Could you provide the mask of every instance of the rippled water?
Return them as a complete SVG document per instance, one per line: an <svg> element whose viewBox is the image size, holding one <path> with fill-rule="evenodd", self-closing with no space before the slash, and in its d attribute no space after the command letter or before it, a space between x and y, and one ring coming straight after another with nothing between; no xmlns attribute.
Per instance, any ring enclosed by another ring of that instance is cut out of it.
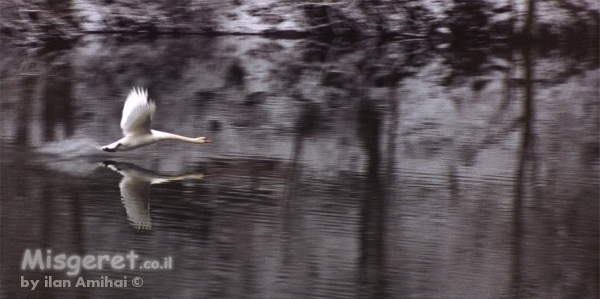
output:
<svg viewBox="0 0 600 299"><path fill-rule="evenodd" d="M72 49L29 56L9 48L2 59L1 252L2 298L563 298L598 298L599 79L597 51L491 46L485 49L437 49L418 41L361 41L356 43L266 39L259 37L193 37L141 40L94 36L84 38ZM119 118L126 94L133 85L148 87L158 106L154 128L189 136L209 136L212 144L159 143L127 153L106 154L98 148L120 138ZM71 276L66 269L20 269L27 249L41 249L42 257L138 254L134 269L112 270L107 261L102 269L85 269ZM100 280L103 275L115 280L127 280L127 288L74 287L78 279ZM45 277L73 281L71 288L43 287ZM158 260L163 267L166 257L173 269L140 269L144 261ZM41 281L35 290L24 286L23 279ZM134 276L144 279L141 288L132 287Z"/></svg>

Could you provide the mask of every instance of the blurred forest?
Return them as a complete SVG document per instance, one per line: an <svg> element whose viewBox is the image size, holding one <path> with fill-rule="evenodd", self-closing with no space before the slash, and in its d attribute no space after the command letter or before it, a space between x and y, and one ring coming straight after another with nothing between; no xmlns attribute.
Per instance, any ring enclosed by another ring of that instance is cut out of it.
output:
<svg viewBox="0 0 600 299"><path fill-rule="evenodd" d="M210 298L241 294L249 298L287 298L307 297L370 298L496 298L598 298L598 251L599 99L598 0L381 0L377 1L207 0L0 0L0 64L2 168L15 171L2 177L2 238L11 242L2 242L2 298L20 298L18 263L22 249L38 242L79 252L142 247L161 256L168 245L186 264L170 275L148 274L147 285L129 298L178 297L206 292ZM157 102L156 129L177 129L178 134L193 136L202 131L215 142L195 151L189 145L165 143L118 156L140 168L169 174L210 171L210 181L164 185L153 190L153 234L132 236L125 212L132 206L119 202L120 175L97 165L104 152L97 149L122 133L118 125L126 92L133 86L146 86ZM48 298L67 293L83 297L88 290L48 288ZM90 292L100 298L125 296L108 289Z"/></svg>
<svg viewBox="0 0 600 299"><path fill-rule="evenodd" d="M172 34L256 34L289 37L313 35L352 38L372 36L422 38L435 40L468 42L472 40L485 41L534 39L552 43L592 41L597 48L600 6L596 0L504 0L500 1L482 0L457 0L451 1L429 0L405 0L401 1L371 0L306 1L242 0L218 1L194 0L166 0L152 1L126 0L122 1L104 0L87 1L81 0L5 0L0 3L0 34L4 43L36 47L65 45L65 41L70 42L87 33L140 33L151 35L167 33Z"/></svg>

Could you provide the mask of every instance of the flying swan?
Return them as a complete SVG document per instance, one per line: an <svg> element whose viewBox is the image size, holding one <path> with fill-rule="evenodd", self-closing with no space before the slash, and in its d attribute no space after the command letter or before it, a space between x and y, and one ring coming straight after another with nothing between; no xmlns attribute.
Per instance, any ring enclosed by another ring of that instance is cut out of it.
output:
<svg viewBox="0 0 600 299"><path fill-rule="evenodd" d="M124 106L120 125L125 137L111 144L102 147L102 150L109 152L124 151L128 151L163 140L177 140L194 143L207 143L211 141L204 137L191 138L151 129L151 121L156 108L155 103L148 99L148 91L144 89L134 87L127 97Z"/></svg>

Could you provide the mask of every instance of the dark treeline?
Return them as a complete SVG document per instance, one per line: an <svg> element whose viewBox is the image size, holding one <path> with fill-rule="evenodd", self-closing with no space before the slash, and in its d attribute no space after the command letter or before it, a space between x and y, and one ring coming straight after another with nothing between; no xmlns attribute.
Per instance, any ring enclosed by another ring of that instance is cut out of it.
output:
<svg viewBox="0 0 600 299"><path fill-rule="evenodd" d="M445 3L409 0L399 1L281 1L259 5L240 0L220 3L193 0L167 1L154 1L152 7L140 0L118 1L94 1L83 4L76 1L38 1L8 0L0 4L0 34L3 40L16 44L37 47L54 47L67 44L85 33L135 33L152 36L158 34L260 34L284 37L313 36L337 36L351 39L377 36L397 38L422 38L442 42L458 42L468 45L495 42L533 40L548 43L559 42L597 48L599 23L597 10L591 1L554 0L550 1L520 0L507 1L461 0Z"/></svg>

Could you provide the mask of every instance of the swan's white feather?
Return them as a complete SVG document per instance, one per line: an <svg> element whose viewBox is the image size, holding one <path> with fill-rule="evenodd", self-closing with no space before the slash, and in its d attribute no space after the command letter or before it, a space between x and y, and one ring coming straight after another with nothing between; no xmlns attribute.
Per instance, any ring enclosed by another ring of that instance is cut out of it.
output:
<svg viewBox="0 0 600 299"><path fill-rule="evenodd" d="M151 121L156 108L154 102L148 99L148 90L134 87L128 96L124 104L123 113L120 125L125 136L117 141L103 147L101 149L108 152L125 151L131 150L163 140L176 140L194 143L209 143L211 141L205 137L192 138L165 132L155 130L151 130Z"/></svg>
<svg viewBox="0 0 600 299"><path fill-rule="evenodd" d="M155 103L149 100L147 90L140 88L136 88L134 87L128 96L125 102L121 121L120 125L125 136L134 135L150 134L152 117L155 111Z"/></svg>
<svg viewBox="0 0 600 299"><path fill-rule="evenodd" d="M139 230L150 230L152 226L151 216L148 204L148 195L150 187L150 183L146 181L124 175L122 180L119 185L122 198L121 198L126 210L126 214L134 227Z"/></svg>

